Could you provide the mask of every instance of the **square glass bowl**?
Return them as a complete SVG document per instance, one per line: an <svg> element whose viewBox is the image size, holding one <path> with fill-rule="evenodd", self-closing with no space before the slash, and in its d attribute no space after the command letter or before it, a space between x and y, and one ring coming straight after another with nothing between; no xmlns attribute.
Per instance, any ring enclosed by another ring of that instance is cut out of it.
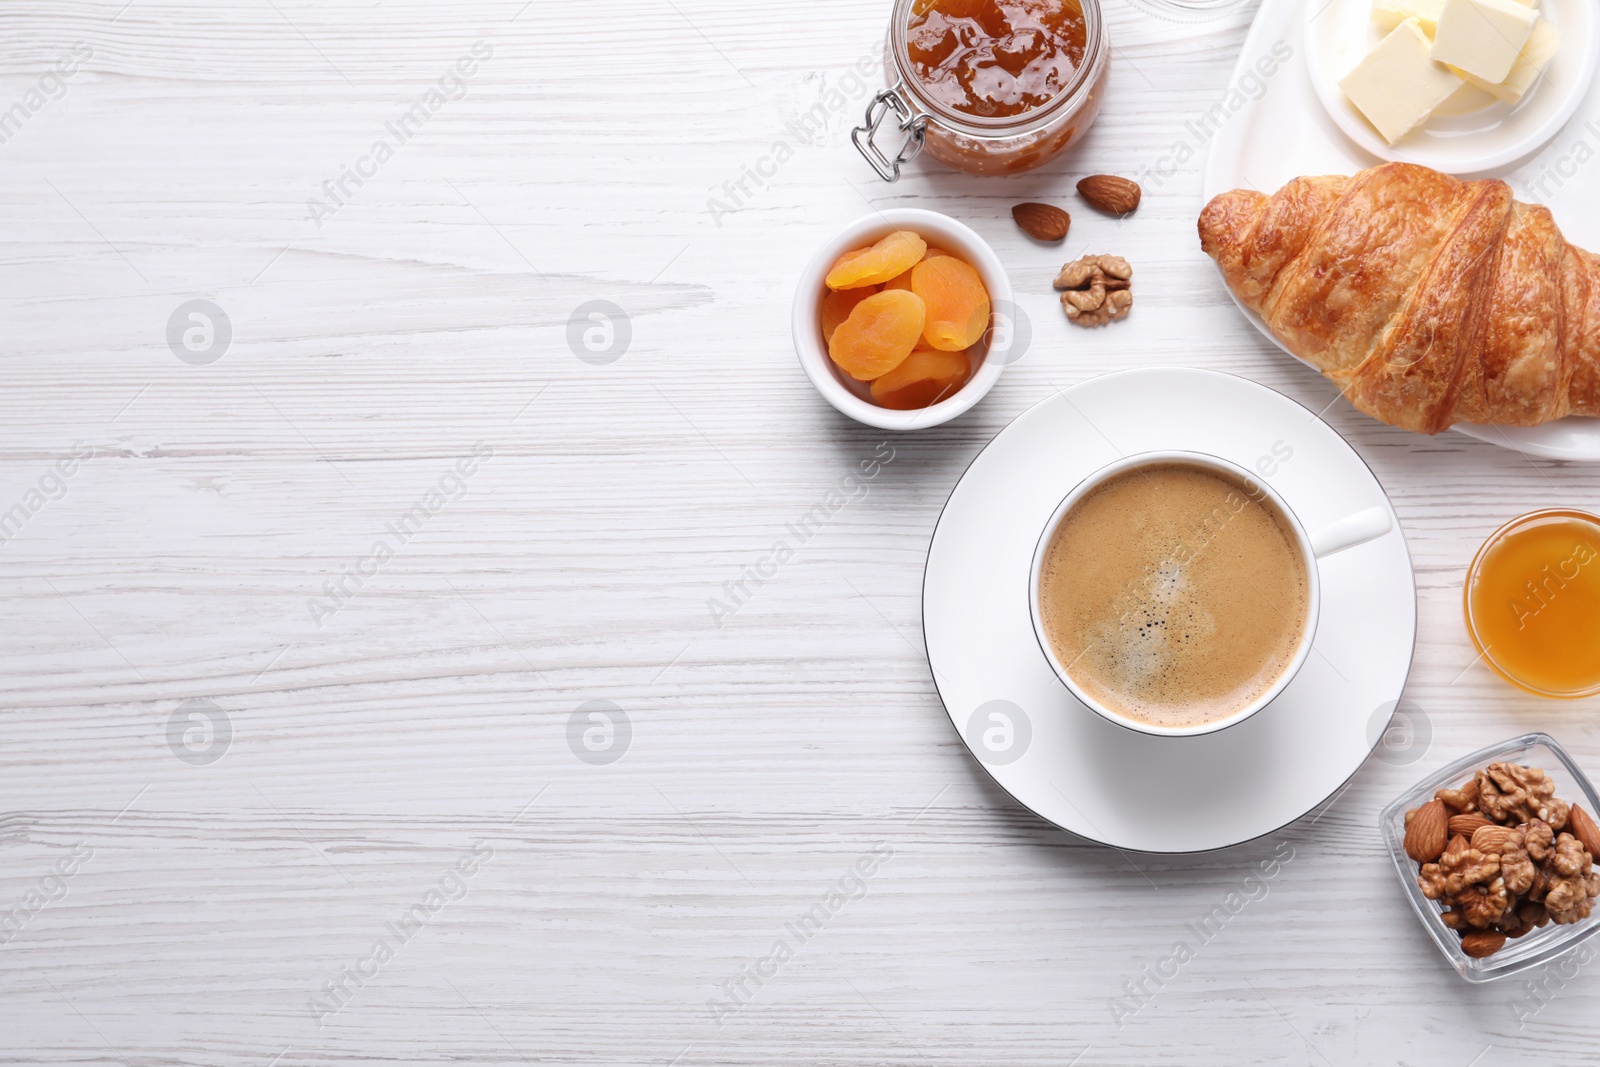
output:
<svg viewBox="0 0 1600 1067"><path fill-rule="evenodd" d="M1459 935L1442 923L1442 906L1424 896L1417 883L1419 865L1404 852L1405 813L1433 799L1437 789L1462 785L1476 771L1494 762L1510 762L1542 768L1554 779L1556 797L1585 807L1591 815L1600 810L1600 802L1590 781L1555 740L1544 733L1528 733L1475 752L1435 772L1391 803L1380 815L1380 828L1407 898L1435 944L1458 973L1469 982L1482 983L1513 975L1553 960L1600 932L1600 906L1592 916L1570 925L1548 924L1519 938L1509 939L1500 951L1486 958L1471 958L1462 951Z"/></svg>

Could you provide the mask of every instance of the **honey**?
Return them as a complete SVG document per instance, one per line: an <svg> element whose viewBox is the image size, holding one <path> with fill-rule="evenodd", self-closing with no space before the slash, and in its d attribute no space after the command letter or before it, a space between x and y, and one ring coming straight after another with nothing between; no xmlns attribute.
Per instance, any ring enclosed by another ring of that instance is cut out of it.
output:
<svg viewBox="0 0 1600 1067"><path fill-rule="evenodd" d="M1517 685L1544 696L1575 697L1600 692L1600 518L1578 511L1555 509L1525 515L1497 531L1480 550L1469 571L1464 595L1468 629L1481 655L1490 666Z"/></svg>
<svg viewBox="0 0 1600 1067"><path fill-rule="evenodd" d="M1079 0L914 0L906 44L912 69L927 97L953 110L987 119L1015 116L1049 104L1070 85L1084 61L1087 45L1087 22Z"/></svg>

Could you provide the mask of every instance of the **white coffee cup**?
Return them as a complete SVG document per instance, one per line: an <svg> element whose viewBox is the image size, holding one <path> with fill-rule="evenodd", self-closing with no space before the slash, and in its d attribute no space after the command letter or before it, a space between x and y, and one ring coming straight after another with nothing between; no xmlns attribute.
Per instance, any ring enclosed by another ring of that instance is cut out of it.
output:
<svg viewBox="0 0 1600 1067"><path fill-rule="evenodd" d="M1320 609L1320 580L1318 560L1385 535L1394 525L1388 508L1372 506L1308 534L1295 513L1276 491L1233 462L1213 455L1187 451L1154 451L1127 456L1103 467L1080 482L1057 506L1036 545L1029 576L1029 603L1035 635L1042 652L1063 685L1086 706L1109 721L1129 729L1157 736L1189 736L1213 733L1242 722L1272 702L1298 673L1313 646ZM1308 583L1306 617L1294 656L1273 684L1247 704L1228 716L1192 726L1166 727L1134 719L1104 705L1078 685L1056 655L1045 631L1040 596L1040 578L1045 556L1059 526L1075 504L1100 485L1129 470L1171 462L1214 471L1242 485L1254 500L1270 502L1286 520L1301 554Z"/></svg>

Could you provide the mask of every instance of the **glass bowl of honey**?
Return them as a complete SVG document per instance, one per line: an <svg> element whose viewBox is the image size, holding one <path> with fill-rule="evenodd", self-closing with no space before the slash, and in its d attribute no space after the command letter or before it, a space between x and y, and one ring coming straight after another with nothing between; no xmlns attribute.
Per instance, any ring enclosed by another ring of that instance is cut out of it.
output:
<svg viewBox="0 0 1600 1067"><path fill-rule="evenodd" d="M1110 49L1098 0L895 0L885 46L886 89L876 95L867 110L865 123L851 134L858 149L884 180L897 181L903 165L923 151L951 168L977 174L1015 174L1044 165L1080 139L1099 111L1107 79ZM886 124L896 129L900 144L887 153L876 141Z"/></svg>
<svg viewBox="0 0 1600 1067"><path fill-rule="evenodd" d="M1470 565L1463 594L1468 633L1485 663L1513 684L1537 695L1560 698L1580 698L1600 693L1600 518L1582 511L1556 508L1532 512L1510 521L1489 537Z"/></svg>

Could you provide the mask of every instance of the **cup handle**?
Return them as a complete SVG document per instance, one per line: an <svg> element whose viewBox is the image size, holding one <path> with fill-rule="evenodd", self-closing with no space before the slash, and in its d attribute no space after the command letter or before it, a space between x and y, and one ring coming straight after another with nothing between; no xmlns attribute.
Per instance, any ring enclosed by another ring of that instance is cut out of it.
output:
<svg viewBox="0 0 1600 1067"><path fill-rule="evenodd" d="M1388 533L1393 525L1390 510L1380 506L1374 506L1327 525L1310 535L1312 553L1318 560L1380 537Z"/></svg>

